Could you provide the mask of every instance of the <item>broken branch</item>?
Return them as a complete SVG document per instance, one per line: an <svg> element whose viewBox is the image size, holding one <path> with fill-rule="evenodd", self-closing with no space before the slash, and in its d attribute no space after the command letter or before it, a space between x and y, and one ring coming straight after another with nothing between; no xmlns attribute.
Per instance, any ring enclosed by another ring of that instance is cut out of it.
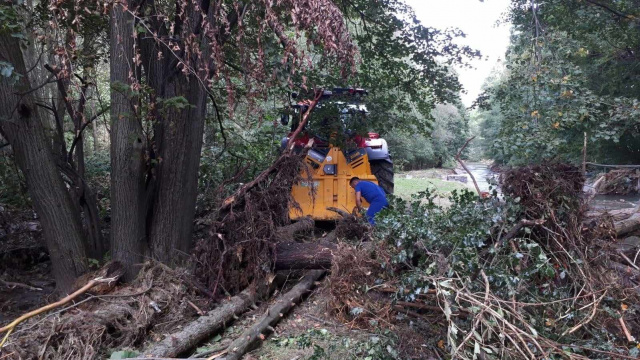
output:
<svg viewBox="0 0 640 360"><path fill-rule="evenodd" d="M122 273L119 273L112 277L108 278L99 277L90 281L82 287L73 293L56 302L37 309L27 313L19 317L9 324L1 328L0 329L0 333L8 332L0 343L0 348L4 345L14 328L23 321L40 314L64 305L78 297L97 285L102 283L106 283L110 284L118 280Z"/></svg>
<svg viewBox="0 0 640 360"><path fill-rule="evenodd" d="M287 312L289 312L313 286L315 282L324 274L324 270L314 270L308 272L301 281L297 284L288 292L280 297L276 303L257 321L255 325L248 329L239 337L229 345L226 360L239 360L250 348L254 344L265 339L265 332L273 332L273 327L282 319Z"/></svg>
<svg viewBox="0 0 640 360"><path fill-rule="evenodd" d="M458 152L456 156L456 159L467 173L468 173L472 180L476 189L478 196L482 196L481 192L477 183L474 176L464 163L461 158L462 153L469 143L469 142L475 138L475 136L474 136L470 138L469 138Z"/></svg>

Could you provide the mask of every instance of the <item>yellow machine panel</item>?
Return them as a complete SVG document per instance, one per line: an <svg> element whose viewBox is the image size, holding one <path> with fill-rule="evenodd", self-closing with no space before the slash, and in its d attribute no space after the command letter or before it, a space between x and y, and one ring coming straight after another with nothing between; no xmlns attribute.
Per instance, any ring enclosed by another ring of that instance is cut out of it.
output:
<svg viewBox="0 0 640 360"><path fill-rule="evenodd" d="M299 206L299 210L292 204L290 208L290 219L296 219L306 216L310 216L315 220L336 220L340 215L326 208L333 207L349 212L356 206L354 189L350 187L349 182L352 177L357 177L361 179L377 183L376 177L372 174L368 157L364 148L349 153L348 159L338 147L330 147L323 151L316 149L310 150L306 158L306 162L309 170L313 176L313 183L307 180L293 186L292 191L292 196ZM308 179L308 174L303 170L303 179ZM363 207L368 205L363 198ZM312 189L316 191L312 194Z"/></svg>

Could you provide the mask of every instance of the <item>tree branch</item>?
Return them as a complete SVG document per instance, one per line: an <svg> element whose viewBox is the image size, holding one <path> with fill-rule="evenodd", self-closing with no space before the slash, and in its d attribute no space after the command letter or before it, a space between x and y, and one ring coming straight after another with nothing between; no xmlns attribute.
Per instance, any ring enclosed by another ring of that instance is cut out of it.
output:
<svg viewBox="0 0 640 360"><path fill-rule="evenodd" d="M82 134L86 127L99 117L105 113L105 112L109 111L110 107L109 106L101 110L96 114L89 120L83 124L82 125L75 137L73 141L70 149L68 155L68 161L72 158L74 150L79 140L82 138Z"/></svg>
<svg viewBox="0 0 640 360"><path fill-rule="evenodd" d="M323 94L323 90L321 89L317 91L316 96L303 116L302 120L297 128L294 132L290 137L287 146L287 150L291 150L293 144L295 139L299 134L302 130L306 124L311 113L321 98Z"/></svg>
<svg viewBox="0 0 640 360"><path fill-rule="evenodd" d="M627 19L632 19L634 18L629 15L621 12L608 6L608 5L600 3L600 2L592 0L587 0L585 1L595 6L599 7L608 11L614 14L619 17Z"/></svg>
<svg viewBox="0 0 640 360"><path fill-rule="evenodd" d="M474 136L470 138L469 138L462 147L459 151L456 156L456 159L467 173L468 173L472 180L479 196L482 196L481 192L473 174L469 170L461 159L461 155L464 150L470 142L472 140L476 137Z"/></svg>

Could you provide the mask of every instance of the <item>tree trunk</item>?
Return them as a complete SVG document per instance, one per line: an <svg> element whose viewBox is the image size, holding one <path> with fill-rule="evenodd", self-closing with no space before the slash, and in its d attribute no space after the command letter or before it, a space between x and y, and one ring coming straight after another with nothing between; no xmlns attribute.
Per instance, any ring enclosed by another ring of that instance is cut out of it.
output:
<svg viewBox="0 0 640 360"><path fill-rule="evenodd" d="M181 109L175 108L166 109L166 115L159 119L161 129L155 133L155 142L158 148L158 164L156 169L155 188L149 233L149 242L152 257L164 263L175 262L177 253L189 254L191 249L193 226L197 193L197 182L203 136L206 108L206 95L205 90L196 78L179 73L169 82L164 84L161 95L164 100L182 96L188 101L189 105Z"/></svg>
<svg viewBox="0 0 640 360"><path fill-rule="evenodd" d="M125 280L132 280L139 270L134 266L142 262L146 237L145 226L146 213L144 171L145 162L144 153L144 141L141 122L136 113L135 104L137 100L133 97L131 87L136 69L130 66L134 55L134 41L133 34L134 20L131 14L123 10L122 6L114 5L111 11L110 25L111 29L110 44L110 78L112 87L110 112L111 118L111 214L112 221L111 234L111 250L113 259L122 263L126 267ZM123 3L130 6L129 0Z"/></svg>
<svg viewBox="0 0 640 360"><path fill-rule="evenodd" d="M0 78L0 130L13 146L16 162L24 174L34 207L40 218L44 236L52 261L53 272L59 292L67 292L71 287L76 277L87 270L82 228L80 223L79 214L75 211L70 195L67 191L56 165L43 125L43 119L34 103L31 93L26 93L30 88L28 76L18 39L5 32L0 34L0 57L14 65L16 72L22 75L15 87L4 77Z"/></svg>
<svg viewBox="0 0 640 360"><path fill-rule="evenodd" d="M201 317L185 326L180 330L173 334L168 335L163 341L152 345L143 351L144 357L175 357L197 346L211 336L225 327L233 320L235 316L245 312L256 300L256 293L248 289L230 299L220 306L213 310L209 311L207 315Z"/></svg>
<svg viewBox="0 0 640 360"><path fill-rule="evenodd" d="M275 270L308 269L331 269L333 258L333 253L337 250L337 246L332 243L322 241L322 242L303 243L289 242L277 243L276 248Z"/></svg>
<svg viewBox="0 0 640 360"><path fill-rule="evenodd" d="M154 146L156 162L153 182L151 186L151 194L148 229L150 254L153 258L167 264L179 262L176 255L191 253L193 225L197 193L197 183L205 121L207 92L199 78L192 73L184 74L180 65L175 56L165 48L158 49L155 39L141 39L143 64L150 85L154 92L151 100L164 100L162 104L158 101L155 108L162 107L162 112L156 111L156 125L154 129ZM184 23L179 33L173 36L188 36L193 33L200 37L204 33L200 28L201 10L189 3L184 10L189 21ZM207 60L212 52L209 46L203 46L201 55L191 55L189 66L198 69L198 58ZM153 27L160 29L160 35L168 31L159 20ZM161 49L164 53L163 59L158 59L157 52ZM201 71L197 74L202 78L206 78L207 74Z"/></svg>
<svg viewBox="0 0 640 360"><path fill-rule="evenodd" d="M618 237L640 230L640 213L637 213L624 220L615 223L614 226Z"/></svg>
<svg viewBox="0 0 640 360"><path fill-rule="evenodd" d="M98 124L97 120L96 120L90 124L92 132L93 144L93 155L96 155L100 149L99 145Z"/></svg>
<svg viewBox="0 0 640 360"><path fill-rule="evenodd" d="M300 302L303 297L309 293L316 281L324 275L324 271L320 270L311 270L288 292L280 296L274 305L270 307L264 315L256 321L255 325L245 331L233 342L229 345L226 360L238 360L257 343L259 343L266 338L265 334L274 332L274 326L295 306Z"/></svg>

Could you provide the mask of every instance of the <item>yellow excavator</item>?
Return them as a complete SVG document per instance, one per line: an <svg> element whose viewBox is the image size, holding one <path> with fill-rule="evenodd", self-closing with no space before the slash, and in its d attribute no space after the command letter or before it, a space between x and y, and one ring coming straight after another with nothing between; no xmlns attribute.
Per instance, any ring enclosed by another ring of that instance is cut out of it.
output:
<svg viewBox="0 0 640 360"><path fill-rule="evenodd" d="M339 216L337 213L326 208L333 207L350 213L356 205L354 191L349 184L350 179L355 177L378 184L388 193L393 193L394 181L393 163L385 140L380 138L378 134L369 132L361 135L365 122L367 111L362 99L367 93L364 89L344 88L335 88L330 91L324 90L312 101L304 101L289 106L287 112L281 117L281 123L286 126L293 117L290 134L281 141L283 149L288 145L300 150L312 142L305 159L307 169L302 169L302 181L292 187L292 197L298 206L290 205L290 216L293 221L307 215L318 221L336 220ZM310 110L309 122L303 124L303 129L296 135L296 131L304 114ZM298 97L292 93L293 98ZM290 142L291 137L295 138Z"/></svg>

